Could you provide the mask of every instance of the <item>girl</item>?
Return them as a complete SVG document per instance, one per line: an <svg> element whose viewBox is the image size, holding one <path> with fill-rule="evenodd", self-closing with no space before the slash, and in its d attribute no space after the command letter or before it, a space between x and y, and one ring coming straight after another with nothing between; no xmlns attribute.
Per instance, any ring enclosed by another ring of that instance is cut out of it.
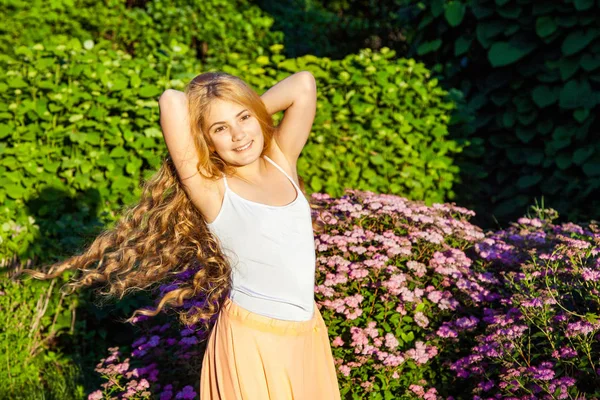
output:
<svg viewBox="0 0 600 400"><path fill-rule="evenodd" d="M103 232L83 254L52 266L47 274L28 270L35 277L45 279L57 276L66 269L79 269L82 275L67 285L69 291L98 282L108 284L109 290L103 293L121 298L129 291L147 288L195 265L201 265L188 284L166 294L154 310L136 310L130 321L138 314L154 316L166 305L181 305L185 299L202 295L205 303L180 316L185 325L201 323L209 334L200 377L200 400L269 399L341 399L327 329L314 299L315 252L311 208L296 171L296 164L312 127L316 108L316 83L310 72L302 71L284 79L260 96L239 78L224 73L208 72L195 77L182 92L167 90L159 99L161 127L170 156L155 176L145 183L140 203L126 211L113 230ZM278 127L273 126L272 114L284 110L285 114ZM99 261L96 269L88 266Z"/></svg>

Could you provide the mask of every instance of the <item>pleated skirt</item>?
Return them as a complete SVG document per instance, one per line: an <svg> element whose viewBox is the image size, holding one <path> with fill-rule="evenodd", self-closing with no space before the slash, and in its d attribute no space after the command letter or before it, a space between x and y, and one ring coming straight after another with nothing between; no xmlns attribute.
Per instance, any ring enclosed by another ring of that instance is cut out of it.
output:
<svg viewBox="0 0 600 400"><path fill-rule="evenodd" d="M340 400L340 393L327 328L315 302L313 319L306 321L288 321L267 317L248 311L227 298L219 314L210 334L203 360L200 379L200 400Z"/></svg>

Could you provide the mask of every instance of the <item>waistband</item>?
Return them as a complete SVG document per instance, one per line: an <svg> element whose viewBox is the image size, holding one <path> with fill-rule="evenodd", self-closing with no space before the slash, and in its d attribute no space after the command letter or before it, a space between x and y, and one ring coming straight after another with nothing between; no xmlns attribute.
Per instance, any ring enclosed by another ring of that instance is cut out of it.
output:
<svg viewBox="0 0 600 400"><path fill-rule="evenodd" d="M290 321L273 318L255 313L245 309L227 297L220 312L227 318L241 323L246 326L265 332L287 335L298 335L313 331L319 330L318 323L320 315L316 302L313 301L314 313L312 320L302 321Z"/></svg>

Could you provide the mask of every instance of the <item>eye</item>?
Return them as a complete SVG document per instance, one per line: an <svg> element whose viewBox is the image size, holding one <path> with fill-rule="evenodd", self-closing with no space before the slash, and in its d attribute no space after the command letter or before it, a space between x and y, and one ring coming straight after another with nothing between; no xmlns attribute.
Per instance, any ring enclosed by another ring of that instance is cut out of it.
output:
<svg viewBox="0 0 600 400"><path fill-rule="evenodd" d="M248 118L245 117L248 117L249 119L250 115L251 114L247 114L245 115L240 119L244 120Z"/></svg>
<svg viewBox="0 0 600 400"><path fill-rule="evenodd" d="M221 129L222 128L224 127L221 126L219 127L213 131L215 132L213 133L218 133Z"/></svg>

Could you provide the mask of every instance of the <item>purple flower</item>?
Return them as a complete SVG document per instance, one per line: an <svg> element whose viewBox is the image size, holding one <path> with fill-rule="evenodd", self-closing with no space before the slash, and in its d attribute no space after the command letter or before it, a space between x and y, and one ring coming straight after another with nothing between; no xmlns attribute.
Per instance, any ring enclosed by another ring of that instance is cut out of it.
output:
<svg viewBox="0 0 600 400"><path fill-rule="evenodd" d="M182 391L178 392L176 396L176 399L192 399L196 396L196 392L194 390L192 386L189 385L184 387Z"/></svg>

